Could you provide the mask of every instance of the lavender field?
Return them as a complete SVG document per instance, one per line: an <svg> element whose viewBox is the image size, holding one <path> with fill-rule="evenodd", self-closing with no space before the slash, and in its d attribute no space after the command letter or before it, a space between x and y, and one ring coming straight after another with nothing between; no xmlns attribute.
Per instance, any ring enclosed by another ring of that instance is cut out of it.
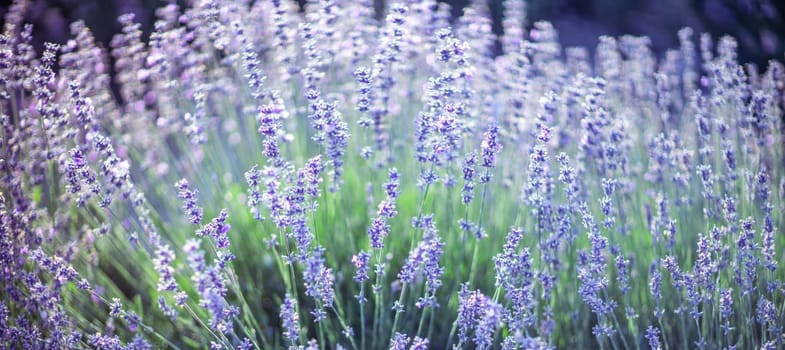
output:
<svg viewBox="0 0 785 350"><path fill-rule="evenodd" d="M372 0L307 1L303 9L293 0L195 0L159 7L153 32L146 39L132 14L118 18L123 30L104 48L81 20L71 24L69 41L34 49L33 28L23 20L30 1L16 0L5 17L0 47L0 349L637 349L785 349L785 65L773 60L764 68L739 62L736 39L679 30L680 46L659 55L645 36L600 37L597 48L561 47L554 25L527 20L525 0L505 0L502 36L492 33L488 4L474 0L459 18L451 18L449 6L434 0L389 2L378 16Z"/></svg>

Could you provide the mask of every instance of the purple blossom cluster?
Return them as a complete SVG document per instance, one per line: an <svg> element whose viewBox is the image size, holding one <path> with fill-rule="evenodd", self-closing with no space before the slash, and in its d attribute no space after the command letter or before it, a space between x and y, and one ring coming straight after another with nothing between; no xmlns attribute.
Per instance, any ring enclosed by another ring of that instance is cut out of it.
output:
<svg viewBox="0 0 785 350"><path fill-rule="evenodd" d="M201 223L203 212L203 208L197 205L197 197L198 191L191 189L188 180L182 179L175 184L175 186L178 190L178 198L183 201L183 210L187 213L189 222L194 225L198 225Z"/></svg>
<svg viewBox="0 0 785 350"><path fill-rule="evenodd" d="M296 302L290 295L286 295L285 299L281 305L280 314L284 330L283 334L293 346L298 342L300 329L299 322L299 316L296 309Z"/></svg>
<svg viewBox="0 0 785 350"><path fill-rule="evenodd" d="M399 175L397 169L391 168L388 173L389 179L383 186L386 196L378 205L377 216L373 221L371 225L368 229L368 233L371 247L375 249L380 249L384 247L384 239L390 232L390 226L387 221L391 219L397 215L396 207L396 200L399 194Z"/></svg>
<svg viewBox="0 0 785 350"><path fill-rule="evenodd" d="M534 284L535 280L535 272L533 268L532 256L529 248L524 248L519 251L519 246L523 238L523 232L521 228L512 228L507 236L503 251L494 257L496 287L504 290L505 296L510 302L510 308L505 310L506 321L513 332L523 332L526 328L536 324L536 315L534 311L536 304Z"/></svg>
<svg viewBox="0 0 785 350"><path fill-rule="evenodd" d="M223 257L219 257L212 265L207 262L204 251L200 247L200 242L197 240L190 240L183 246L183 250L187 257L187 262L193 273L191 277L199 295L199 304L203 307L210 313L209 326L216 331L222 333L233 333L233 319L239 315L239 309L227 303L226 298L228 294L228 282L223 271L226 267L227 259Z"/></svg>
<svg viewBox="0 0 785 350"><path fill-rule="evenodd" d="M459 301L458 316L456 322L458 329L458 346L460 347L469 341L470 331L474 334L472 338L475 345L478 349L488 349L493 343L494 334L503 321L504 310L500 305L478 291L469 291L467 285L462 285L459 295Z"/></svg>
<svg viewBox="0 0 785 350"><path fill-rule="evenodd" d="M435 224L428 215L423 218L422 227L424 231L422 240L410 253L410 254L398 275L398 279L405 284L409 284L414 283L417 276L421 273L425 281L425 292L423 297L419 298L415 305L419 308L431 307L435 308L440 307L435 297L436 292L442 284L441 278L444 272L444 267L439 265L439 261L444 251L444 242L438 235Z"/></svg>

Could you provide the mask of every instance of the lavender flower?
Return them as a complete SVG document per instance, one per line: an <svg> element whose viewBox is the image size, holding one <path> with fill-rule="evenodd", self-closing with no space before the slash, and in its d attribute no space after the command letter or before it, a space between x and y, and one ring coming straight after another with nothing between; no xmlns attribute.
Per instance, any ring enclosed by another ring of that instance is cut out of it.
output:
<svg viewBox="0 0 785 350"><path fill-rule="evenodd" d="M198 191L190 189L189 181L182 179L175 184L175 186L178 190L178 198L183 201L183 209L188 216L190 224L199 225L202 219L203 209L196 204Z"/></svg>
<svg viewBox="0 0 785 350"><path fill-rule="evenodd" d="M390 4L389 11L385 19L385 25L380 31L380 40L375 54L372 59L373 65L371 69L361 68L355 71L355 77L360 85L358 105L358 111L368 113L368 117L364 117L358 122L361 127L372 127L374 144L374 149L379 152L390 153L389 144L390 139L388 121L390 111L394 104L392 92L397 82L395 78L396 66L401 59L408 30L405 24L407 17L408 8L402 3L395 2ZM383 166L387 165L389 159L383 159L379 165Z"/></svg>
<svg viewBox="0 0 785 350"><path fill-rule="evenodd" d="M504 8L503 27L503 32L504 34L501 39L503 50L506 54L512 54L520 51L524 35L523 31L527 18L527 4L525 1L517 0L510 0L503 3Z"/></svg>
<svg viewBox="0 0 785 350"><path fill-rule="evenodd" d="M504 245L503 252L494 257L496 269L496 286L504 289L506 298L512 303L507 316L507 321L511 330L515 332L522 331L536 322L536 316L533 310L536 304L534 287L535 279L535 274L533 270L532 257L528 247L519 251L518 247L523 237L523 231L519 228L511 228Z"/></svg>
<svg viewBox="0 0 785 350"><path fill-rule="evenodd" d="M733 304L732 289L724 289L720 291L719 303L721 320L721 328L725 336L728 336L733 329L730 323L730 319L734 312L733 309Z"/></svg>
<svg viewBox="0 0 785 350"><path fill-rule="evenodd" d="M384 200L379 203L377 212L377 216L373 221L367 232L370 238L371 247L375 249L380 249L384 247L384 238L390 233L390 225L386 222L397 214L395 207L395 202L399 194L399 174L395 168L389 169L389 180L382 186L387 196Z"/></svg>
<svg viewBox="0 0 785 350"><path fill-rule="evenodd" d="M463 175L464 185L462 189L462 203L468 205L472 201L474 197L475 175L475 168L477 155L476 152L472 151L465 157L462 171Z"/></svg>
<svg viewBox="0 0 785 350"><path fill-rule="evenodd" d="M499 130L497 125L492 124L485 133L481 148L481 155L482 161L481 165L486 168L493 168L496 162L496 158L503 146L499 143L498 136ZM483 180L483 183L488 182Z"/></svg>
<svg viewBox="0 0 785 350"><path fill-rule="evenodd" d="M198 304L209 312L210 315L209 326L220 333L229 334L233 333L233 326L234 318L239 315L239 309L229 304L226 299L228 292L228 283L223 267L219 264L209 265L205 257L204 251L201 250L199 241L191 239L183 247L183 251L186 253L189 266L193 272L191 279L194 283L200 298Z"/></svg>
<svg viewBox="0 0 785 350"><path fill-rule="evenodd" d="M243 46L242 58L248 86L252 97L258 101L260 101L264 98L265 92L262 87L266 79L260 67L261 63L256 52L255 51L248 41L243 28L239 22L233 22L232 24L235 32Z"/></svg>
<svg viewBox="0 0 785 350"><path fill-rule="evenodd" d="M693 272L698 283L709 292L713 292L715 287L713 279L713 275L718 271L717 265L713 260L711 256L710 245L709 239L703 235L699 235L698 240L697 260L693 270Z"/></svg>
<svg viewBox="0 0 785 350"><path fill-rule="evenodd" d="M369 111L372 103L372 96L370 95L372 90L371 85L373 81L371 72L366 68L361 67L354 71L354 75L356 80L359 85L358 91L357 110L360 112L364 113ZM372 121L366 119L362 119L358 122L362 127L367 127L371 125Z"/></svg>
<svg viewBox="0 0 785 350"><path fill-rule="evenodd" d="M617 272L617 280L619 283L619 289L623 294L627 294L631 289L629 285L629 268L630 260L626 258L622 255L617 255L615 259L616 266Z"/></svg>
<svg viewBox="0 0 785 350"><path fill-rule="evenodd" d="M502 349L505 350L521 349L540 350L550 350L554 348L548 344L547 341L539 337L530 337L519 335L511 335L506 337L502 343Z"/></svg>
<svg viewBox="0 0 785 350"><path fill-rule="evenodd" d="M281 128L282 120L288 117L283 100L275 90L270 95L270 102L259 107L257 116L258 130L259 134L265 136L264 145L264 154L268 159L276 160L280 155L278 148L278 134Z"/></svg>
<svg viewBox="0 0 785 350"><path fill-rule="evenodd" d="M256 220L262 221L264 219L260 212L258 207L262 202L262 195L259 189L259 186L261 182L261 173L258 168L258 165L255 165L245 173L245 178L248 185L248 196L247 205Z"/></svg>
<svg viewBox="0 0 785 350"><path fill-rule="evenodd" d="M762 327L766 327L768 332L778 332L776 323L778 322L778 312L777 308L775 304L765 298L758 299L756 310L756 320L760 323Z"/></svg>
<svg viewBox="0 0 785 350"><path fill-rule="evenodd" d="M411 340L407 335L400 333L396 333L391 340L389 349L392 350L406 350L406 346L408 345Z"/></svg>
<svg viewBox="0 0 785 350"><path fill-rule="evenodd" d="M296 345L299 337L299 316L296 309L296 302L288 293L285 297L280 310L280 316L284 330L283 333L291 345Z"/></svg>
<svg viewBox="0 0 785 350"><path fill-rule="evenodd" d="M326 264L324 257L324 248L320 247L314 247L313 249L303 262L304 268L303 275L306 289L305 294L312 297L319 302L321 306L314 310L316 321L317 322L326 317L323 312L324 307L329 308L333 306L333 302L335 298L334 283L334 276L332 270Z"/></svg>
<svg viewBox="0 0 785 350"><path fill-rule="evenodd" d="M122 348L122 343L117 335L110 336L106 335L106 336L100 333L96 333L89 336L87 343L92 346L98 349L118 349Z"/></svg>
<svg viewBox="0 0 785 350"><path fill-rule="evenodd" d="M204 86L200 85L198 90L194 95L196 107L194 114L186 113L183 117L187 125L186 125L185 130L190 142L194 145L199 145L206 142L206 138L202 124L202 120L204 119L206 111L207 97L206 91L204 91Z"/></svg>
<svg viewBox="0 0 785 350"><path fill-rule="evenodd" d="M742 287L742 295L752 294L755 289L756 272L759 262L758 258L755 256L754 252L759 249L758 245L754 240L753 221L751 217L742 221L742 231L736 243L737 249L737 259L738 263L734 272L734 277L737 284Z"/></svg>
<svg viewBox="0 0 785 350"><path fill-rule="evenodd" d="M355 266L356 270L356 273L353 280L363 285L363 283L369 279L368 275L370 255L362 250L361 252L357 254L352 257L352 262ZM360 304L367 302L364 293L364 287L360 293L355 296Z"/></svg>
<svg viewBox="0 0 785 350"><path fill-rule="evenodd" d="M766 213L764 219L762 230L762 237L761 254L764 260L763 264L765 268L773 272L777 270L778 262L776 258L774 236L774 227L771 215L772 214Z"/></svg>
<svg viewBox="0 0 785 350"><path fill-rule="evenodd" d="M661 348L659 336L660 336L660 331L657 327L649 326L646 331L645 338L646 338L651 349L656 350L662 349Z"/></svg>
<svg viewBox="0 0 785 350"><path fill-rule="evenodd" d="M319 132L315 137L317 143L325 142L325 154L328 159L327 164L332 167L332 185L330 188L331 192L336 191L340 185L341 181L343 165L343 158L348 141L349 136L347 124L343 121L341 113L337 109L336 104L329 104L322 102L317 104L317 110L314 115L319 115L317 123L315 127ZM323 125L318 125L318 123L323 123Z"/></svg>
<svg viewBox="0 0 785 350"><path fill-rule="evenodd" d="M438 235L434 223L429 220L424 226L423 240L411 251L409 256L398 275L399 280L404 283L413 283L417 274L421 271L425 279L426 290L423 297L419 298L416 304L417 308L435 307L440 307L435 298L435 293L442 283L441 278L444 271L444 267L439 266L439 261L443 252L444 243Z"/></svg>
<svg viewBox="0 0 785 350"><path fill-rule="evenodd" d="M110 316L114 317L118 317L122 308L122 305L119 299L120 298L113 298L111 303L110 306Z"/></svg>
<svg viewBox="0 0 785 350"><path fill-rule="evenodd" d="M458 334L459 340L458 347L460 347L468 341L468 333L473 330L474 334L473 340L477 349L488 349L493 344L494 338L494 334L502 321L503 309L500 305L494 302L489 298L478 291L469 291L467 285L463 284L459 296L458 320L456 320L458 327Z"/></svg>
<svg viewBox="0 0 785 350"><path fill-rule="evenodd" d="M172 265L175 258L174 252L167 245L159 245L156 250L154 259L153 259L156 272L159 274L159 279L157 289L159 292L164 291L177 291L177 284L174 278L175 271Z"/></svg>
<svg viewBox="0 0 785 350"><path fill-rule="evenodd" d="M423 99L425 103L424 107L415 120L415 159L419 162L424 163L421 169L418 185L422 188L433 183L438 177L433 173L438 169L450 165L459 157L458 152L462 145L462 134L468 130L468 121L469 111L466 104L458 98L471 96L469 90L461 97L458 83L464 82L466 87L470 87L471 71L467 59L468 44L453 37L449 29L442 29L436 35L439 41L437 52L437 59L442 63L443 69L440 74L428 80ZM451 180L445 183L450 184Z"/></svg>
<svg viewBox="0 0 785 350"><path fill-rule="evenodd" d="M425 350L429 349L429 340L415 336L412 340L412 343L408 350Z"/></svg>
<svg viewBox="0 0 785 350"><path fill-rule="evenodd" d="M611 299L603 300L602 291L607 288L608 284L607 278L605 272L607 265L607 259L604 252L608 245L608 241L606 237L602 236L592 215L587 210L585 203L581 203L581 210L583 217L583 225L588 231L591 248L588 257L588 265L580 267L578 273L578 278L582 283L579 289L579 293L585 302L591 307L592 311L600 316L605 315L611 312L615 306L615 301Z"/></svg>
<svg viewBox="0 0 785 350"><path fill-rule="evenodd" d="M222 209L217 217L216 217L209 223L196 232L196 236L207 236L213 238L218 249L229 248L229 241L227 235L226 235L232 225L226 223L227 216L226 209Z"/></svg>
<svg viewBox="0 0 785 350"><path fill-rule="evenodd" d="M368 264L370 256L365 252L360 252L352 257L352 263L356 266L357 272L354 278L355 282L362 282L368 280Z"/></svg>

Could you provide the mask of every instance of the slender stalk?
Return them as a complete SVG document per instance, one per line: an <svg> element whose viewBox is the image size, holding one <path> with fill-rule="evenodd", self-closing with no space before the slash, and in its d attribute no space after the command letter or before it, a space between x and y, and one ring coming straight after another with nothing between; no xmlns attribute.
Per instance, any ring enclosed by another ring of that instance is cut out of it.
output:
<svg viewBox="0 0 785 350"><path fill-rule="evenodd" d="M424 323L425 317L431 307L426 307L422 310L417 330L415 334L417 336L418 336L422 333L422 329L424 325ZM427 299L429 293L426 290L426 297Z"/></svg>
<svg viewBox="0 0 785 350"><path fill-rule="evenodd" d="M207 326L204 322L193 310L188 304L185 304L184 308L194 319L218 341L225 347L231 347L229 340L223 334L219 333L215 333L211 328Z"/></svg>
<svg viewBox="0 0 785 350"><path fill-rule="evenodd" d="M324 328L322 324L323 322L319 321L321 322L317 322L317 329L319 341L319 348L322 350L326 349L325 348L324 331L323 327Z"/></svg>
<svg viewBox="0 0 785 350"><path fill-rule="evenodd" d="M475 237L472 258L470 267L469 282L470 286L473 285L476 273L476 269L478 260L479 246L479 242L481 237ZM486 199L487 183L485 183L482 190L480 208L478 222L478 230L482 233L482 224L484 216L483 216ZM485 177L489 176L487 168L485 171Z"/></svg>
<svg viewBox="0 0 785 350"><path fill-rule="evenodd" d="M668 332L667 331L663 326L662 322L661 317L658 317L657 320L658 325L660 330L663 337L663 341L665 349L665 350L669 350L670 343L667 336ZM657 307L659 310L659 300L657 300Z"/></svg>
<svg viewBox="0 0 785 350"><path fill-rule="evenodd" d="M376 280L373 286L374 302L374 317L372 331L372 348L376 349L381 337L382 318L384 311L382 307L384 298L384 292L382 288L382 279L384 271L383 269L376 269ZM376 267L382 267L382 249L376 249Z"/></svg>
<svg viewBox="0 0 785 350"><path fill-rule="evenodd" d="M625 336L621 332L622 327L621 327L620 323L617 318L617 317L614 312L611 312L612 319L614 323L614 325L619 333L619 337L621 338L622 342L623 345L625 349L631 349L631 348L628 343Z"/></svg>
<svg viewBox="0 0 785 350"><path fill-rule="evenodd" d="M394 336L397 329L397 326L400 318L400 314L404 311L400 311L396 308L394 320L391 328L390 339ZM404 301L407 284L405 283L404 283L401 288L401 292L399 296L399 298L397 302L398 305L403 305L403 301Z"/></svg>
<svg viewBox="0 0 785 350"><path fill-rule="evenodd" d="M360 320L361 334L360 349L365 350L366 339L365 312L365 306L366 302L360 302ZM360 295L364 299L365 293L364 282L361 282Z"/></svg>
<svg viewBox="0 0 785 350"><path fill-rule="evenodd" d="M435 319L434 314L436 313L432 310L429 315L429 325L426 339L432 339L432 334L434 327Z"/></svg>
<svg viewBox="0 0 785 350"><path fill-rule="evenodd" d="M447 341L447 347L450 348L451 343L452 345L453 337L454 337L457 330L457 318L456 321L453 322Z"/></svg>

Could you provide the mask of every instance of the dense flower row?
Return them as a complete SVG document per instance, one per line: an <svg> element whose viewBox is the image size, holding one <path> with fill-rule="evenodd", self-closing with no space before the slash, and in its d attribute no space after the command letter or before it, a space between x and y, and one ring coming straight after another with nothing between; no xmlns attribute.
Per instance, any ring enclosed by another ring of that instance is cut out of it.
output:
<svg viewBox="0 0 785 350"><path fill-rule="evenodd" d="M585 48L561 48L556 30L548 22L527 23L524 0L504 0L504 35L493 35L488 4L476 0L451 22L449 5L434 1L391 1L377 18L373 1L309 0L302 9L295 1L191 0L184 8L172 3L157 10L155 28L147 40L131 14L118 18L122 28L105 51L82 22L71 24L72 38L62 45L47 43L39 56L32 45L32 27L23 22L31 1L16 0L5 18L0 47L0 348L402 349L701 348L785 349L785 282L781 256L785 255L785 65L772 60L766 68L738 64L735 39L695 35L689 27L678 32L681 46L656 58L646 37L601 37L593 59Z"/></svg>

